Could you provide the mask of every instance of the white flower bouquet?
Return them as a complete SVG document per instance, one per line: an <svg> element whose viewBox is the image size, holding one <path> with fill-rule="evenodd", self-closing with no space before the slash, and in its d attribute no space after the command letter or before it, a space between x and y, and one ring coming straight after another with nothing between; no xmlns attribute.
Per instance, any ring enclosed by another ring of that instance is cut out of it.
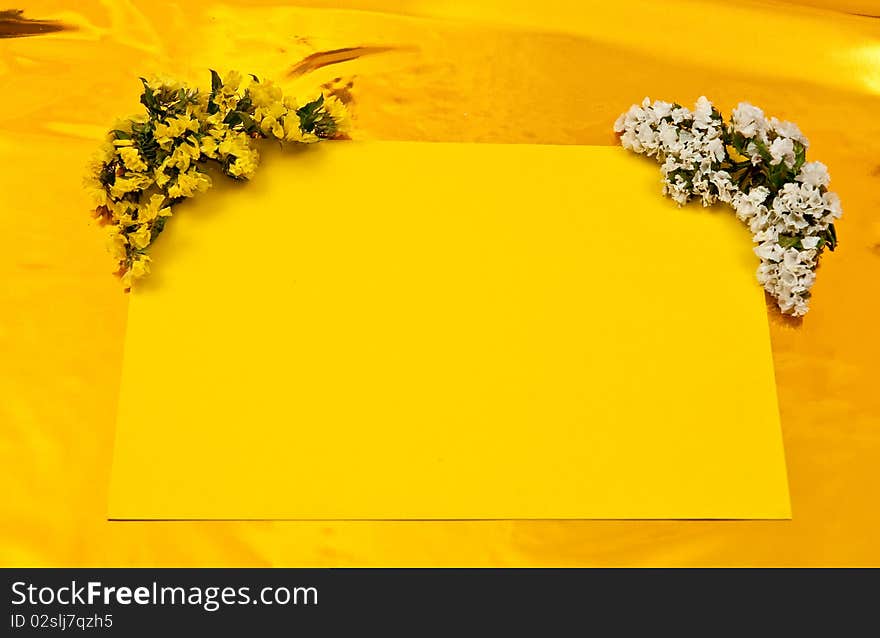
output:
<svg viewBox="0 0 880 638"><path fill-rule="evenodd" d="M676 104L645 98L641 105L634 105L615 122L614 129L626 149L655 158L661 163L664 193L681 205L698 196L705 207L720 201L732 205L738 218L748 225L753 235L756 255L762 260L757 272L758 280L774 298L783 313L802 317L808 310L809 298L820 256L826 247L832 252L838 243L833 221L842 215L839 197L827 189L830 179L826 166L819 162L806 162L807 140L795 124L765 117L763 110L746 103L739 103L728 124L707 98L700 96L693 111Z"/></svg>

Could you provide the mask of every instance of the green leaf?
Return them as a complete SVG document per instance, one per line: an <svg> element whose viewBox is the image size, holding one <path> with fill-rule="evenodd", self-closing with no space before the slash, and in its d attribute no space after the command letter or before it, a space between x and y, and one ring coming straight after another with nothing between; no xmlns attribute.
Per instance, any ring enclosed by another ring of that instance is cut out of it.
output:
<svg viewBox="0 0 880 638"><path fill-rule="evenodd" d="M101 184L105 186L110 186L115 183L117 162L114 160L104 165L101 170L98 177Z"/></svg>
<svg viewBox="0 0 880 638"><path fill-rule="evenodd" d="M211 83L212 97L222 86L222 80L219 75L214 69L210 69L211 77Z"/></svg>
<svg viewBox="0 0 880 638"><path fill-rule="evenodd" d="M828 228L826 232L826 241L827 239L829 249L833 252L838 244L838 240L835 225L831 223Z"/></svg>
<svg viewBox="0 0 880 638"><path fill-rule="evenodd" d="M212 89L208 99L207 108L207 112L212 115L219 112L219 106L215 103L214 99L216 96L217 92L222 86L222 81L219 75L215 70L211 69Z"/></svg>
<svg viewBox="0 0 880 638"><path fill-rule="evenodd" d="M231 127L235 127L241 125L244 130L249 133L256 131L258 127L252 117L248 113L236 110L229 112L223 121Z"/></svg>
<svg viewBox="0 0 880 638"><path fill-rule="evenodd" d="M778 239L778 244L784 248L789 248L798 246L800 242L800 238L796 236L784 235L780 235Z"/></svg>
<svg viewBox="0 0 880 638"><path fill-rule="evenodd" d="M140 79L144 86L144 90L140 98L140 102L144 105L151 114L158 114L158 107L153 89L149 86L148 81L142 77Z"/></svg>
<svg viewBox="0 0 880 638"><path fill-rule="evenodd" d="M253 108L252 99L247 95L239 101L236 107L236 111L247 112L251 112Z"/></svg>
<svg viewBox="0 0 880 638"><path fill-rule="evenodd" d="M296 112L300 119L300 126L301 130L307 133L312 133L321 138L328 138L333 136L337 130L337 125L335 121L327 111L323 109L324 99L323 93L318 98L310 102L299 108Z"/></svg>
<svg viewBox="0 0 880 638"><path fill-rule="evenodd" d="M801 168L805 162L806 158L806 148L801 142L795 141L796 148L795 153L796 162L792 170L795 176L799 173Z"/></svg>
<svg viewBox="0 0 880 638"><path fill-rule="evenodd" d="M756 138L754 138L750 141L754 144L762 158L769 163L772 158L765 144Z"/></svg>
<svg viewBox="0 0 880 638"><path fill-rule="evenodd" d="M155 140L153 125L151 121L141 123L134 123L132 126L132 139L135 145L144 157L147 163L152 167L157 164L157 156L160 150L158 144Z"/></svg>
<svg viewBox="0 0 880 638"><path fill-rule="evenodd" d="M167 222L170 217L161 216L155 219L151 228L151 243L163 231L165 226Z"/></svg>
<svg viewBox="0 0 880 638"><path fill-rule="evenodd" d="M300 119L300 126L303 131L309 133L313 133L324 100L323 93L318 98L305 104L295 112Z"/></svg>
<svg viewBox="0 0 880 638"><path fill-rule="evenodd" d="M236 111L240 121L246 131L251 132L256 129L257 125L253 119L248 113L240 111Z"/></svg>

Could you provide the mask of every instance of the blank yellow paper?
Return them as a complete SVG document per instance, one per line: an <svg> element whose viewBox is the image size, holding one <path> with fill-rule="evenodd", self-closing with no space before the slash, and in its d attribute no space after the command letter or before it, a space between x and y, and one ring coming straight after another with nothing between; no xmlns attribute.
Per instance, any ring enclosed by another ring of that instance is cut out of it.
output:
<svg viewBox="0 0 880 638"><path fill-rule="evenodd" d="M114 519L789 518L790 512L765 307L748 232L726 209L678 208L660 195L658 167L653 162L607 147L336 142L294 151L266 148L261 169L249 185L224 185L178 208L154 251L154 276L131 294L109 513Z"/></svg>

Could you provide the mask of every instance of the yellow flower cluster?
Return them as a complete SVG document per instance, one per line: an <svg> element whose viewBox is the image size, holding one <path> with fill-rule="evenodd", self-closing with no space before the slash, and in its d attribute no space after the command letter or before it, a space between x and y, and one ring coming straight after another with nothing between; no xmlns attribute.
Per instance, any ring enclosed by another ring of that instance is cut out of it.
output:
<svg viewBox="0 0 880 638"><path fill-rule="evenodd" d="M311 102L299 103L271 82L233 72L222 78L212 70L211 91L201 91L173 81L142 79L144 91L140 98L148 113L118 122L110 133L87 181L98 218L109 226L108 248L117 263L117 272L128 290L134 281L150 272L149 246L163 230L175 204L210 188L212 180L204 168L212 161L218 164L221 172L234 179L249 179L258 167L259 155L255 142L270 137L285 142L308 143L347 136L350 124L345 106L335 97L321 95Z"/></svg>

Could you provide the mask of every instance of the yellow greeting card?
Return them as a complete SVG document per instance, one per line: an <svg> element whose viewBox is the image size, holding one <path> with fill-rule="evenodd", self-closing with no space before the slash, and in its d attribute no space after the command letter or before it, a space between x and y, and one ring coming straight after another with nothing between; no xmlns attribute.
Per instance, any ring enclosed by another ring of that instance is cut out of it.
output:
<svg viewBox="0 0 880 638"><path fill-rule="evenodd" d="M657 164L612 147L331 142L298 150L264 149L262 166L249 184L225 184L178 207L152 252L155 272L131 293L109 510L112 519L441 519L558 518L788 518L790 511L763 292L753 279L756 262L748 232L727 209L678 208L661 194Z"/></svg>

